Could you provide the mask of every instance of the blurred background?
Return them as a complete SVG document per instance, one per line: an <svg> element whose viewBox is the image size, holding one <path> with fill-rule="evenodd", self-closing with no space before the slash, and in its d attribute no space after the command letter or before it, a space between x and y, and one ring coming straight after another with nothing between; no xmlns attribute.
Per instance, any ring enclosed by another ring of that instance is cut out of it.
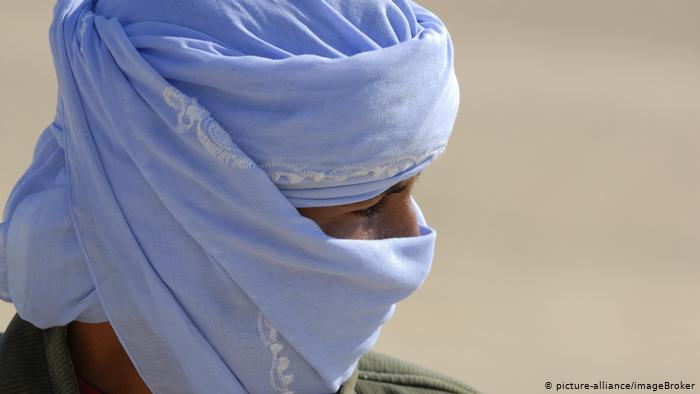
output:
<svg viewBox="0 0 700 394"><path fill-rule="evenodd" d="M700 3L694 0L484 1L419 0L444 20L453 37L462 95L461 110L448 151L422 176L415 193L430 224L438 230L438 246L431 275L420 290L399 306L395 316L384 328L376 349L453 376L487 393L545 393L544 382L643 382L686 381L700 386L700 16ZM0 25L0 201L5 202L11 188L29 164L36 137L53 118L56 85L47 36L53 0L4 0ZM14 312L11 304L1 304L0 331L4 328Z"/></svg>

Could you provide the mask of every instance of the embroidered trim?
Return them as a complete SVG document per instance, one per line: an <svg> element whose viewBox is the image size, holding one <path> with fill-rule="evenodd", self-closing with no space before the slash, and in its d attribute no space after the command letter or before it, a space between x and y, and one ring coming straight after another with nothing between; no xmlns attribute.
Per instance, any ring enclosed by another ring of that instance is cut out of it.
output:
<svg viewBox="0 0 700 394"><path fill-rule="evenodd" d="M292 163L281 161L264 161L257 166L265 171L274 183L294 184L325 181L330 182L340 182L351 178L369 176L376 178L388 178L418 165L426 161L436 159L445 149L448 141L441 141L437 146L420 155L407 156L379 163L364 163L360 165L341 166L328 171L315 171L302 168ZM256 166L254 162L236 147L230 137L214 119L208 111L198 103L196 98L191 98L172 86L168 86L163 91L164 100L169 106L178 110L178 123L175 131L180 134L184 134L194 129L202 146L211 154L223 162L234 167L247 169Z"/></svg>
<svg viewBox="0 0 700 394"><path fill-rule="evenodd" d="M285 347L277 341L277 329L263 316L262 312L259 312L257 322L258 333L262 343L269 349L272 355L272 360L271 367L269 371L269 381L272 388L278 392L285 394L294 394L294 392L288 388L294 382L294 375L284 373L290 363L288 358L283 356L280 357L279 354ZM268 331L268 334L265 333L265 327Z"/></svg>
<svg viewBox="0 0 700 394"><path fill-rule="evenodd" d="M85 34L88 28L89 18L93 17L94 13L91 11L87 11L82 15L81 21L78 32L79 40L79 47L81 54L84 54L83 45Z"/></svg>
<svg viewBox="0 0 700 394"><path fill-rule="evenodd" d="M214 119L206 109L197 103L197 99L189 97L184 94L172 86L168 86L163 91L163 96L165 101L169 106L178 110L178 124L176 130L177 133L184 134L194 129L201 144L208 152L221 161L236 168L251 168L254 164L251 160L236 148L230 137Z"/></svg>
<svg viewBox="0 0 700 394"><path fill-rule="evenodd" d="M290 184L300 183L307 180L312 180L316 182L323 181L343 181L350 178L367 176L371 176L375 178L387 177L392 177L399 173L407 170L429 160L433 160L443 153L448 143L442 142L436 147L421 155L413 156L407 156L389 161L365 165L341 166L329 171L313 171L304 169L291 163L278 161L272 161L262 162L259 166L265 170L274 182L284 181Z"/></svg>

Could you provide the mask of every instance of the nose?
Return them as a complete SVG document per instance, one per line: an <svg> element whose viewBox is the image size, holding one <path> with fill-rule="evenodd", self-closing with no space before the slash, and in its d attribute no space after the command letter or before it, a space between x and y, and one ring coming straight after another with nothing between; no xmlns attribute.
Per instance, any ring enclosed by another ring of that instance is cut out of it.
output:
<svg viewBox="0 0 700 394"><path fill-rule="evenodd" d="M392 238L411 237L420 235L420 230L417 221L417 216L410 201L402 201L386 208L376 219L367 221L365 226L366 236L362 239L379 239Z"/></svg>

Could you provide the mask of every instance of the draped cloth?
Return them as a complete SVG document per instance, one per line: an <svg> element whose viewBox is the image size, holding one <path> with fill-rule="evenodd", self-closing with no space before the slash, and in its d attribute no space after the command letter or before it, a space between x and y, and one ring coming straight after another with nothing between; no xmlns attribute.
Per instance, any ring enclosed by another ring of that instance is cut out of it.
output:
<svg viewBox="0 0 700 394"><path fill-rule="evenodd" d="M13 303L21 317L42 328L73 322L110 322L140 376L154 393L334 393L352 373L360 357L369 351L399 302L420 287L430 270L435 237L414 200L420 236L362 241L326 236L314 222L298 214L297 208L351 203L377 196L390 186L421 171L444 150L457 114L459 96L449 33L437 16L410 0L291 0L58 0L49 34L59 87L56 118L38 138L31 165L13 188L0 227L0 298Z"/></svg>

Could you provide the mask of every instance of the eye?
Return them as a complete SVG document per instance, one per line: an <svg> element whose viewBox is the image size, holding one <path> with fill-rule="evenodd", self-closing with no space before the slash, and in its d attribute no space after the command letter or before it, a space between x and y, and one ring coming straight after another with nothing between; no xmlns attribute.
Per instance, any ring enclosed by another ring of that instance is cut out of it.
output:
<svg viewBox="0 0 700 394"><path fill-rule="evenodd" d="M376 203L370 207L359 210L353 211L353 215L354 214L358 216L367 218L375 216L382 211L382 210L386 205L386 196L380 200Z"/></svg>

